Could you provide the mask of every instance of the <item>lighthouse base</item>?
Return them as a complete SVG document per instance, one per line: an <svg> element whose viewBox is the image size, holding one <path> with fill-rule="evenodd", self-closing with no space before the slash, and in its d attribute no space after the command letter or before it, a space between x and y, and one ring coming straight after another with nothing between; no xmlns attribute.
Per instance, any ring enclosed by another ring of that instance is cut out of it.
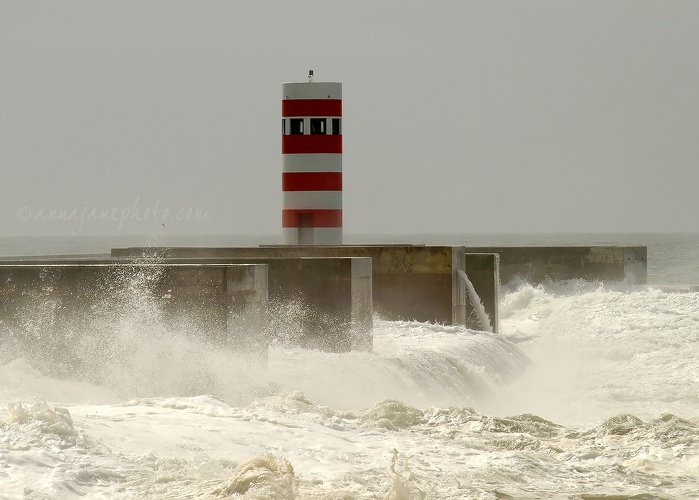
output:
<svg viewBox="0 0 699 500"><path fill-rule="evenodd" d="M283 245L342 245L343 232L342 228L297 227L299 228L283 228L282 233Z"/></svg>

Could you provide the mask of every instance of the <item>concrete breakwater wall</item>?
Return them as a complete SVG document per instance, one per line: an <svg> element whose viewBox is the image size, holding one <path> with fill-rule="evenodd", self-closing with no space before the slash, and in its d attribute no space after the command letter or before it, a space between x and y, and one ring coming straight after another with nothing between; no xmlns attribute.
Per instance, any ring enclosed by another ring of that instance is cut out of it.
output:
<svg viewBox="0 0 699 500"><path fill-rule="evenodd" d="M158 310L164 326L202 332L208 340L237 349L262 351L274 339L296 346L333 351L372 350L372 318L374 311L386 319L423 321L465 325L474 329L485 329L483 309L493 331L498 332L499 281L508 282L518 276L534 284L546 279L629 280L643 284L646 280L647 252L645 247L468 247L408 245L274 246L249 248L140 248L112 249L112 256L86 256L0 260L0 324L5 332L30 332L25 335L10 335L4 350L12 349L12 343L37 337L36 350L57 348L81 332L114 326L114 318L124 317L143 306L144 297ZM466 281L474 288L476 295L467 293ZM474 300L482 302L482 308L475 307ZM50 341L44 332L52 332Z"/></svg>
<svg viewBox="0 0 699 500"><path fill-rule="evenodd" d="M88 356L96 357L94 349L107 349L119 333L119 329L161 328L168 332L181 332L217 346L228 346L262 352L268 343L266 331L267 307L267 269L265 265L197 264L115 262L111 260L74 261L33 259L0 262L0 324L3 334L3 356L34 357L36 362L52 360L50 364L56 373L78 371Z"/></svg>
<svg viewBox="0 0 699 500"><path fill-rule="evenodd" d="M227 262L266 262L270 267L270 294L274 286L275 272L269 259L301 259L315 257L370 258L371 292L374 311L382 317L392 320L414 320L466 325L470 328L481 330L482 326L463 281L459 277L456 270L461 269L467 273L490 319L493 331L498 332L498 303L499 297L498 256L492 253L484 254L466 253L465 247L410 245L344 245L340 246L277 246L230 248L178 247L139 247L112 249L112 257L153 257L171 259L190 259L194 262L204 259L223 259Z"/></svg>
<svg viewBox="0 0 699 500"><path fill-rule="evenodd" d="M647 280L647 247L595 246L526 247L466 247L466 252L489 253L497 253L500 257L500 278L502 283L508 283L517 277L536 285L547 279L556 280L573 279L577 278L592 281L628 281L638 284L645 284Z"/></svg>
<svg viewBox="0 0 699 500"><path fill-rule="evenodd" d="M216 258L172 259L166 260L194 263L209 263L214 262L263 264L267 266L270 314L270 335L280 342L300 347L335 352L343 352L355 350L372 351L373 344L372 272L370 259L358 257L312 257L292 258L270 257L230 258L214 257Z"/></svg>
<svg viewBox="0 0 699 500"><path fill-rule="evenodd" d="M132 301L134 287L157 303L167 327L187 322L211 338L231 348L262 350L274 339L297 346L331 351L372 350L373 316L371 294L371 262L365 258L151 259L134 258L120 259L93 257L86 259L66 257L43 261L32 258L20 261L0 261L0 278L6 286L0 288L0 319L6 326L31 317L26 298L32 297L45 309L53 309L47 317L59 316L48 326L55 332L61 325L74 325L102 310L113 311L128 298Z"/></svg>
<svg viewBox="0 0 699 500"><path fill-rule="evenodd" d="M269 332L270 338L287 344L305 348L337 352L356 350L372 351L373 347L373 322L371 261L367 258L345 257L317 257L295 258L265 257L175 257L161 249L148 249L146 261L156 256L160 262L171 264L203 265L262 264L268 269ZM137 262L143 259L144 252L132 253L124 261Z"/></svg>

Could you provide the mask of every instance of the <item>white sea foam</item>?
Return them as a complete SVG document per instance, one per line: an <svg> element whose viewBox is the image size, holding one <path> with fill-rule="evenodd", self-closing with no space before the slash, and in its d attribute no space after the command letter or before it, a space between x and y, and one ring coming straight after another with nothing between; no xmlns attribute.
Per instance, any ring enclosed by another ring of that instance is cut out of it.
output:
<svg viewBox="0 0 699 500"><path fill-rule="evenodd" d="M381 399L393 398L418 406L442 405L472 405L486 397L498 386L522 372L528 364L526 356L515 346L499 336L483 332L475 332L459 326L449 326L410 322L389 322L376 320L374 330L374 352L338 354L301 350L275 348L270 351L270 376L276 386L288 390L300 390L314 399L337 408L355 408L372 404Z"/></svg>
<svg viewBox="0 0 699 500"><path fill-rule="evenodd" d="M655 416L662 412L699 417L699 326L699 292L672 293L655 288L629 285L606 285L573 281L536 287L524 285L506 295L501 308L503 330L532 358L533 366L527 374L509 387L503 411L510 412L526 409L568 424L591 423L623 411L645 418Z"/></svg>
<svg viewBox="0 0 699 500"><path fill-rule="evenodd" d="M467 330L461 327L409 322L376 322L373 353L334 354L273 346L266 369L180 332L171 337L155 323L135 336L122 324L130 358L122 374L89 383L56 379L49 365L34 366L19 358L0 367L0 420L0 498L213 498L236 491L240 498L421 498L490 498L510 496L516 498L630 497L643 494L648 498L697 498L699 457L699 293L690 290L670 291L651 287L571 282L505 289L500 307L502 336Z"/></svg>

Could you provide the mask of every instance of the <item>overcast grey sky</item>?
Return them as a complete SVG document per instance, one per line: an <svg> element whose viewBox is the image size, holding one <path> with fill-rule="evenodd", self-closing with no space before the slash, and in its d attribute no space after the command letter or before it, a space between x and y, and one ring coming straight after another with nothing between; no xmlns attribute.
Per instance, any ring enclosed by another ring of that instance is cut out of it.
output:
<svg viewBox="0 0 699 500"><path fill-rule="evenodd" d="M0 235L70 235L76 221L44 220L54 210L121 218L84 221L80 234L280 234L281 216L280 98L282 81L303 81L312 67L318 80L343 82L344 186L345 233L390 233L699 231L699 1L656 1L355 1L12 1L0 0Z"/></svg>

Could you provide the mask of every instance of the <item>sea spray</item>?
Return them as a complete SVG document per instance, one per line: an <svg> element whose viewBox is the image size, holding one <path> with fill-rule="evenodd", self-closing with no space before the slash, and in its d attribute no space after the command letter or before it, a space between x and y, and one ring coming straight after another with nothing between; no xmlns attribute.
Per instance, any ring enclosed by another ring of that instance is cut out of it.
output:
<svg viewBox="0 0 699 500"><path fill-rule="evenodd" d="M392 481L392 486L391 491L383 498L386 500L422 500L426 498L427 493L419 488L414 477L411 473L408 463L411 457L409 456L404 459L402 469L397 472L396 467L398 459L398 451L394 448L389 473L389 477Z"/></svg>
<svg viewBox="0 0 699 500"><path fill-rule="evenodd" d="M491 321L480 298L475 289L472 283L465 272L461 269L456 269L459 276L463 281L468 291L471 302L475 310L483 330L488 332L493 333Z"/></svg>

